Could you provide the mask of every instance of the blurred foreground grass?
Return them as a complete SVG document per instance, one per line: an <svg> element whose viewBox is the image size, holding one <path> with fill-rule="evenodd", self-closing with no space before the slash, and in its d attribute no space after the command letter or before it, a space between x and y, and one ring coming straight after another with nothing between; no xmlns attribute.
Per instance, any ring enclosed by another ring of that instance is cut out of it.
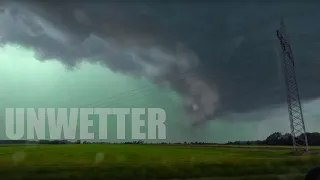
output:
<svg viewBox="0 0 320 180"><path fill-rule="evenodd" d="M164 179L191 178L210 177L214 180L223 179L246 179L248 180L253 179L267 180L280 179L303 179L303 174L307 172L312 167L320 165L320 155L291 155L286 147L274 149L270 148L258 148L252 147L242 148L232 147L228 148L215 146L204 147L194 146L176 146L154 145L119 145L97 144L80 144L78 145L24 145L0 146L0 179L70 179L74 180L79 179L109 179L113 180L118 179Z"/></svg>

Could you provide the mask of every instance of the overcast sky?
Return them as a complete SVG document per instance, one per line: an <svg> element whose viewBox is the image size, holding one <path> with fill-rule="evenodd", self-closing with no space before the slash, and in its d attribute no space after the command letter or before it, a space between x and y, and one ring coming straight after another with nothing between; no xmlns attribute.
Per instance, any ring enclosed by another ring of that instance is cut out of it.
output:
<svg viewBox="0 0 320 180"><path fill-rule="evenodd" d="M284 81L281 72L281 52L276 37L275 31L279 26L281 15L284 17L293 47L300 90L304 105L307 131L319 131L320 127L317 98L320 94L319 56L318 43L320 26L317 22L320 4L310 3L154 3L115 3L76 1L61 3L19 1L15 4L5 4L6 9L0 16L0 22L6 26L0 26L0 35L2 41L0 75L1 108L10 107L74 107L86 105L96 106L128 106L161 107L167 109L168 119L168 140L173 141L195 140L202 141L218 141L260 139L275 131L289 132L289 123L285 101ZM196 128L187 127L188 122L201 122L209 120ZM112 100L108 97L124 92ZM167 83L170 87L164 88L162 83Z"/></svg>

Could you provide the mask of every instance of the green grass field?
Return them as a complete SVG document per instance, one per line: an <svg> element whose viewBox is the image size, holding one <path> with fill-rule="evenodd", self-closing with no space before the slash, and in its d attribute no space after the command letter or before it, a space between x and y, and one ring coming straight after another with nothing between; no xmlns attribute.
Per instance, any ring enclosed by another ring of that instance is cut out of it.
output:
<svg viewBox="0 0 320 180"><path fill-rule="evenodd" d="M189 146L157 145L118 145L96 144L82 144L78 145L22 145L0 146L0 179L73 179L81 179L157 179L202 178L209 177L214 180L223 179L231 180L234 179L244 179L248 180L253 179L265 180L282 179L303 179L303 175L312 167L320 165L320 155L306 155L300 156L290 154L288 147L272 147L244 146L240 148L236 146L221 147L215 146ZM313 152L320 148L312 148Z"/></svg>

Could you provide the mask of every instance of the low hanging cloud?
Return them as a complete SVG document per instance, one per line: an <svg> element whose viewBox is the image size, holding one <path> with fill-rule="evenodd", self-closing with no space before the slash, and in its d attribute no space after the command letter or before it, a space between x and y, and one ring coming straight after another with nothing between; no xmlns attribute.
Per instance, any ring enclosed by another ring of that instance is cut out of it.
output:
<svg viewBox="0 0 320 180"><path fill-rule="evenodd" d="M56 59L61 61L69 67L74 68L80 62L84 60L107 65L110 69L131 75L144 76L149 78L157 83L168 82L171 87L178 92L185 98L186 112L191 119L203 121L205 116L212 118L215 111L218 98L217 91L207 83L196 73L192 73L193 69L196 68L199 61L196 54L181 42L172 40L160 31L161 26L158 22L147 16L134 11L130 13L130 9L124 5L112 4L105 9L103 14L95 14L94 9L87 11L76 4L70 4L66 2L65 6L55 3L54 4L31 1L24 4L18 2L8 4L6 9L1 18L1 22L7 26L1 28L2 42L4 44L8 43L21 45L33 49L37 59L42 60Z"/></svg>
<svg viewBox="0 0 320 180"><path fill-rule="evenodd" d="M320 94L320 87L319 64L317 64L318 46L310 41L315 39L311 35L318 36L320 26L316 24L316 14L320 15L315 5L302 5L298 3L230 3L161 3L157 2L149 3L70 1L59 2L49 1L27 0L23 1L11 1L4 4L5 9L0 16L0 34L2 44L17 44L34 50L37 59L44 61L54 59L59 60L72 69L81 61L87 61L106 65L111 69L128 75L148 77L156 83L166 82L184 97L184 109L186 114L190 119L199 121L210 120L217 116L222 116L227 114L249 112L285 103L283 82L280 78L279 63L280 59L276 51L278 46L275 31L278 27L281 15L285 16L289 27L288 31L293 35L292 42L297 61L297 71L301 88L302 98L307 100L317 98Z"/></svg>

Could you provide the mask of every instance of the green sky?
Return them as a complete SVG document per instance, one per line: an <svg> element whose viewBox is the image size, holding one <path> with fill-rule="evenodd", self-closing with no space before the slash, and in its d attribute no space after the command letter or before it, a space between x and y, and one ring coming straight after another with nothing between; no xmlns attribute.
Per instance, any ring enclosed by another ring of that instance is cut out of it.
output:
<svg viewBox="0 0 320 180"><path fill-rule="evenodd" d="M77 68L70 70L64 67L60 62L52 60L51 61L41 62L35 59L32 51L27 50L21 47L11 46L6 46L0 49L0 128L0 139L5 138L4 127L4 109L8 107L16 108L21 107L25 108L30 107L34 108L41 107L146 107L144 108L153 107L165 108L167 115L167 135L168 141L216 141L216 142L265 138L270 133L276 131L288 131L288 121L286 115L272 117L267 121L240 121L235 119L240 118L246 118L246 116L230 117L233 121L227 121L223 120L212 122L198 129L192 129L187 127L179 107L181 99L176 93L164 88L160 88L154 85L143 78L136 78L123 75L119 73L111 72L108 68L97 65L85 63L79 64ZM110 141L114 141L116 126L114 120L108 127ZM312 119L312 123L316 123L320 126L320 122ZM281 124L275 127L276 122ZM315 127L312 131L316 131Z"/></svg>

